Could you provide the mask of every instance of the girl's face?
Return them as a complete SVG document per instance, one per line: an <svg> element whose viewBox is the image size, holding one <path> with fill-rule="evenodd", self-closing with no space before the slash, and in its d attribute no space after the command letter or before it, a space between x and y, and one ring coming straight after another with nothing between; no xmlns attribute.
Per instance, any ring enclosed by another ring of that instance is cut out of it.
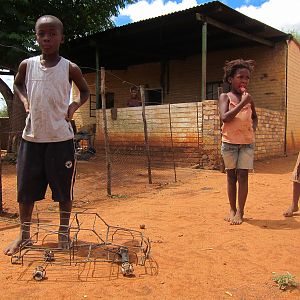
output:
<svg viewBox="0 0 300 300"><path fill-rule="evenodd" d="M236 92L240 94L244 93L243 92L247 87L249 83L250 77L250 72L247 68L243 68L241 69L237 69L236 72L233 77L229 77L229 82L231 85L231 89Z"/></svg>

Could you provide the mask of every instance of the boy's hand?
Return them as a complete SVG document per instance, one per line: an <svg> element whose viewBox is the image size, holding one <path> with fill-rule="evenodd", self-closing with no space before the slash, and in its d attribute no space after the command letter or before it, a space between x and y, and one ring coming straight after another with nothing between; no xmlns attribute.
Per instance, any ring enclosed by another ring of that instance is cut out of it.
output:
<svg viewBox="0 0 300 300"><path fill-rule="evenodd" d="M21 100L23 103L24 109L26 114L29 114L30 110L29 109L29 104L28 100L24 97L23 101L21 98Z"/></svg>
<svg viewBox="0 0 300 300"><path fill-rule="evenodd" d="M80 107L79 103L75 102L73 102L69 105L68 110L68 112L66 118L65 117L66 121L70 122L71 121L76 110Z"/></svg>

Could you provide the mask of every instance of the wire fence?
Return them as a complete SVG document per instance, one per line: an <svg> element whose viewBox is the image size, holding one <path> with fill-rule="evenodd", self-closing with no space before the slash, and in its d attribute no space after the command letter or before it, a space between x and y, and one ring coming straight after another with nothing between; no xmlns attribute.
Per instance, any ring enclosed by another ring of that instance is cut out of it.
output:
<svg viewBox="0 0 300 300"><path fill-rule="evenodd" d="M116 121L111 114L111 110L102 109L97 111L97 130L93 138L95 151L84 157L90 150L86 140L79 140L76 181L74 189L75 198L74 207L80 207L107 199L107 195L113 199L122 200L141 193L161 188L173 183L188 181L199 168L203 168L208 162L213 160L212 155L218 156L218 146L213 144L205 143L205 132L203 124L203 117L204 109L202 103L169 104L154 106L149 106L142 108L122 108L118 110ZM22 130L11 130L24 126L24 116L22 110L15 109L10 119L6 119L5 125L1 122L1 137L8 137L8 143L12 144L3 149L0 172L0 193L2 209L11 213L17 212L16 193L16 164L18 143L21 137ZM107 143L105 141L103 111L107 117L106 121ZM51 198L49 190L46 197ZM108 160L111 164L108 169Z"/></svg>
<svg viewBox="0 0 300 300"><path fill-rule="evenodd" d="M97 109L95 117L97 130L93 130L89 139L82 138L78 138L77 149L78 162L77 167L76 182L74 190L75 196L74 206L80 207L110 197L114 199L123 199L155 188L159 188L175 182L188 180L198 168L208 167L209 168L217 167L219 157L218 140L211 141L205 140L209 134L208 130L212 130L212 135L219 136L219 126L217 114L213 110L212 124L207 130L204 118L205 113L203 104L199 102L176 104L153 105L149 100L146 104L144 87L133 80L123 78L113 72L102 69L103 73L110 79L118 81L120 86L134 86L138 88L142 102L141 108L134 108L106 109L105 91L107 83L105 79L101 82L101 89L102 109ZM17 211L16 194L16 165L18 148L25 122L25 114L22 104L18 99L14 99L8 106L9 110L9 118L0 119L1 124L0 133L1 158L0 173L0 209L13 213ZM190 97L187 93L177 91L177 96L184 98ZM208 166L210 162L216 162L215 166ZM48 190L46 197L51 197ZM154 94L162 92L153 90ZM93 72L98 70L89 68ZM80 65L81 70L86 68ZM93 140L92 146L89 140Z"/></svg>

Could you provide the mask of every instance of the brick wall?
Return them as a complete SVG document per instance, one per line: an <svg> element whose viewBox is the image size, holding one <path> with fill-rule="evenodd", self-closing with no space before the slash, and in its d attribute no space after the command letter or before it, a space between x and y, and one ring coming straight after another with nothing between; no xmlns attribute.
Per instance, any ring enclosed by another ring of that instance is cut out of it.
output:
<svg viewBox="0 0 300 300"><path fill-rule="evenodd" d="M249 89L255 100L257 107L267 108L274 110L281 111L285 109L285 43L280 43L274 48L263 46L222 51L208 53L207 62L207 82L222 81L223 75L223 68L225 60L229 60L238 58L253 59L257 62L250 82ZM201 74L201 56L197 55L181 60L173 60L169 62L169 75L165 78L167 93L164 97L164 103L174 103L195 102L199 101L200 94ZM144 85L149 88L157 88L161 86L161 68L160 63L151 63L141 65L129 66L127 70L106 70L106 92L114 92L115 100L115 108L125 107L129 94L130 82L139 85ZM87 102L78 112L75 116L78 125L95 123L95 117L90 117L89 106ZM95 94L95 73L90 73L85 75L87 81L91 90L91 93ZM78 92L75 87L73 94L74 98L78 98Z"/></svg>
<svg viewBox="0 0 300 300"><path fill-rule="evenodd" d="M300 104L300 49L299 44L292 40L288 44L288 70L287 79L288 77L287 86L287 93L288 97L287 106L287 134L286 132L287 152L290 153L294 153L300 151L300 124L299 120Z"/></svg>
<svg viewBox="0 0 300 300"><path fill-rule="evenodd" d="M163 160L172 162L173 157L177 163L192 165L199 163L207 168L217 168L220 161L219 147L220 141L220 137L218 109L216 101L206 101L202 103L200 102L173 104L166 104L158 106L146 106L146 112L147 128L152 160L159 162ZM144 143L144 126L141 107L117 108L117 119L113 120L111 114L111 110L107 110L108 132L110 144L113 152L121 153L146 155ZM103 119L102 111L99 110L97 114L97 129L96 144L99 149L104 148Z"/></svg>
<svg viewBox="0 0 300 300"><path fill-rule="evenodd" d="M258 131L256 156L258 160L266 157L283 155L284 140L282 136L282 129L284 132L284 122L282 123L282 114L285 110L285 60L286 46L283 42L272 48L261 46L208 53L207 62L207 82L221 81L223 76L223 66L225 61L238 58L251 59L256 60L256 65L250 81L249 90L253 97L259 112L262 116ZM117 143L129 141L142 145L143 139L142 120L136 114L140 115L140 108L124 108L129 94L130 83L141 85L151 88L158 88L161 84L161 66L158 62L141 65L131 66L126 70L106 70L106 91L115 93L115 106L118 110L118 121L123 120L119 129L116 121L112 122L110 126L114 133L114 141ZM147 106L147 113L162 110L161 114L166 115L169 108L168 103L172 103L171 111L183 105L191 103L192 107L199 101L201 77L201 57L199 55L180 60L169 61L169 73L165 80L167 93L164 97L164 105L153 107ZM102 121L101 111L97 111L97 118L90 116L90 107L88 102L74 114L78 129L84 125L94 124ZM177 148L183 153L187 150L187 156L194 162L197 155L200 160L206 159L209 165L210 157L203 149L197 150L201 154L189 153L190 147L186 150L181 141ZM168 134L163 132L152 132L150 137L157 147ZM92 93L95 93L95 73L90 73L85 76ZM212 155L217 148L211 140L217 138L205 135L205 145L212 150ZM189 119L191 114L195 114L195 108L190 112L186 105L181 115L183 121L185 113ZM297 51L294 46L289 52L295 61L299 57L299 53L291 54ZM189 124L184 126L184 122L179 122L181 127L188 127L190 131L197 130ZM186 145L193 140L188 132L182 133L186 135ZM204 118L215 118L218 114L214 113L209 117L209 112L204 114ZM78 91L74 88L73 95L74 99L78 98ZM296 123L296 111L294 119L289 119L291 125ZM289 134L295 138L296 133L293 129ZM155 120L153 127L158 126L157 122L164 122ZM280 124L275 126L277 117ZM299 72L295 66L293 73ZM202 104L198 103L198 108L202 108ZM296 98L294 93L293 99L295 103ZM149 119L150 130L152 125ZM266 115L263 109L267 109ZM296 131L300 134L300 128ZM163 145L165 151L167 145ZM98 124L97 128L102 128ZM203 130L207 130L204 125ZM267 139L268 143L263 142Z"/></svg>
<svg viewBox="0 0 300 300"><path fill-rule="evenodd" d="M96 118L90 116L90 104L89 99L84 105L80 107L80 109L75 112L74 117L75 122L77 127L77 129L79 129L84 126L88 126L96 123ZM91 93L94 93L95 89L94 79L95 75L94 73L90 73L85 75L85 79L87 80ZM73 83L72 90L72 99L75 101L79 101L79 92L76 86Z"/></svg>
<svg viewBox="0 0 300 300"><path fill-rule="evenodd" d="M253 59L256 61L255 71L253 72L249 87L249 90L255 99L257 106L275 110L283 110L285 107L285 44L281 43L272 48L263 46L222 51L208 53L207 62L207 81L222 81L223 75L223 68L225 60L229 60L238 58ZM173 60L169 62L169 81L165 77L166 84L166 88L170 92L164 96L164 103L173 103L192 102L199 101L201 77L201 56L197 55L180 60ZM157 88L161 86L160 69L160 63L151 63L141 65L129 66L127 70L106 70L106 91L115 93L115 107L126 107L126 101L129 96L130 82L139 85L143 85L149 88ZM90 73L85 76L93 94L95 92L95 73Z"/></svg>
<svg viewBox="0 0 300 300"><path fill-rule="evenodd" d="M0 146L2 150L7 150L7 145L9 134L10 129L9 128L9 118L7 117L3 117L1 118L0 119Z"/></svg>
<svg viewBox="0 0 300 300"><path fill-rule="evenodd" d="M146 107L146 111L147 127L152 160L159 162L163 160L172 161L174 155L175 160L178 164L193 165L199 163L202 167L211 169L220 167L220 145L221 141L220 130L220 123L218 111L218 102L213 100L209 100L202 102L184 103ZM119 108L117 111L117 119L113 120L111 116L111 111L107 110L108 133L110 145L113 153L118 153L146 155L144 143L144 130L141 107L135 107L131 108ZM285 122L284 113L270 110L262 108L258 108L259 125L256 134L256 142L255 159L257 160L284 155L284 128ZM104 146L103 121L102 111L100 109L97 116L97 125L96 146L101 150Z"/></svg>
<svg viewBox="0 0 300 300"><path fill-rule="evenodd" d="M230 60L238 58L251 59L255 60L256 63L254 71L251 76L249 87L249 91L253 97L257 108L258 107L281 111L285 109L285 43L279 43L273 48L262 46L257 47L236 49L232 50L215 52L208 56L208 76L208 81L213 81L223 76L222 68L225 60Z"/></svg>
<svg viewBox="0 0 300 300"><path fill-rule="evenodd" d="M284 150L285 120L285 112L280 112L274 111L262 108L256 108L258 117L258 128L256 132L256 141L255 156L255 160L259 160L272 157L284 156Z"/></svg>

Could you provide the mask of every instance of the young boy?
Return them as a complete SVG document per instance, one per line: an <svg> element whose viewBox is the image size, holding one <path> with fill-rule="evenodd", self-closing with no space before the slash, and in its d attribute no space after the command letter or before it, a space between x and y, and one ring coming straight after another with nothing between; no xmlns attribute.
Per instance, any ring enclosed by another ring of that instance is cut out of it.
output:
<svg viewBox="0 0 300 300"><path fill-rule="evenodd" d="M59 55L59 49L64 40L62 23L56 16L46 15L39 18L35 25L36 38L42 53L40 56L32 57L21 62L14 83L14 91L23 103L27 116L18 155L17 168L17 199L19 204L20 224L20 232L17 238L3 250L6 255L14 255L22 244L30 243L30 224L35 201L44 199L48 183L52 191L52 200L59 202L60 216L60 224L58 238L58 247L64 249L68 248L69 244L68 230L70 214L72 207L75 168L73 130L70 122L74 113L89 98L89 89L78 66ZM72 80L80 91L80 102L70 102L70 93Z"/></svg>
<svg viewBox="0 0 300 300"><path fill-rule="evenodd" d="M300 153L299 151L297 162L296 162L292 177L293 185L293 195L292 202L290 206L287 210L283 215L286 217L292 217L294 213L298 211L299 209L299 204L298 206L300 194Z"/></svg>
<svg viewBox="0 0 300 300"><path fill-rule="evenodd" d="M238 59L232 61L226 62L224 69L224 81L230 84L230 93L221 93L219 101L220 118L223 123L222 130L222 146L221 150L227 175L227 192L230 204L230 210L229 215L224 219L234 225L240 225L243 221L244 209L248 193L248 176L249 170L253 169L254 151L254 133L256 129L258 121L254 103L252 97L247 91L247 87L249 83L251 73L253 69L253 61L249 60ZM238 198L238 208L236 204Z"/></svg>

